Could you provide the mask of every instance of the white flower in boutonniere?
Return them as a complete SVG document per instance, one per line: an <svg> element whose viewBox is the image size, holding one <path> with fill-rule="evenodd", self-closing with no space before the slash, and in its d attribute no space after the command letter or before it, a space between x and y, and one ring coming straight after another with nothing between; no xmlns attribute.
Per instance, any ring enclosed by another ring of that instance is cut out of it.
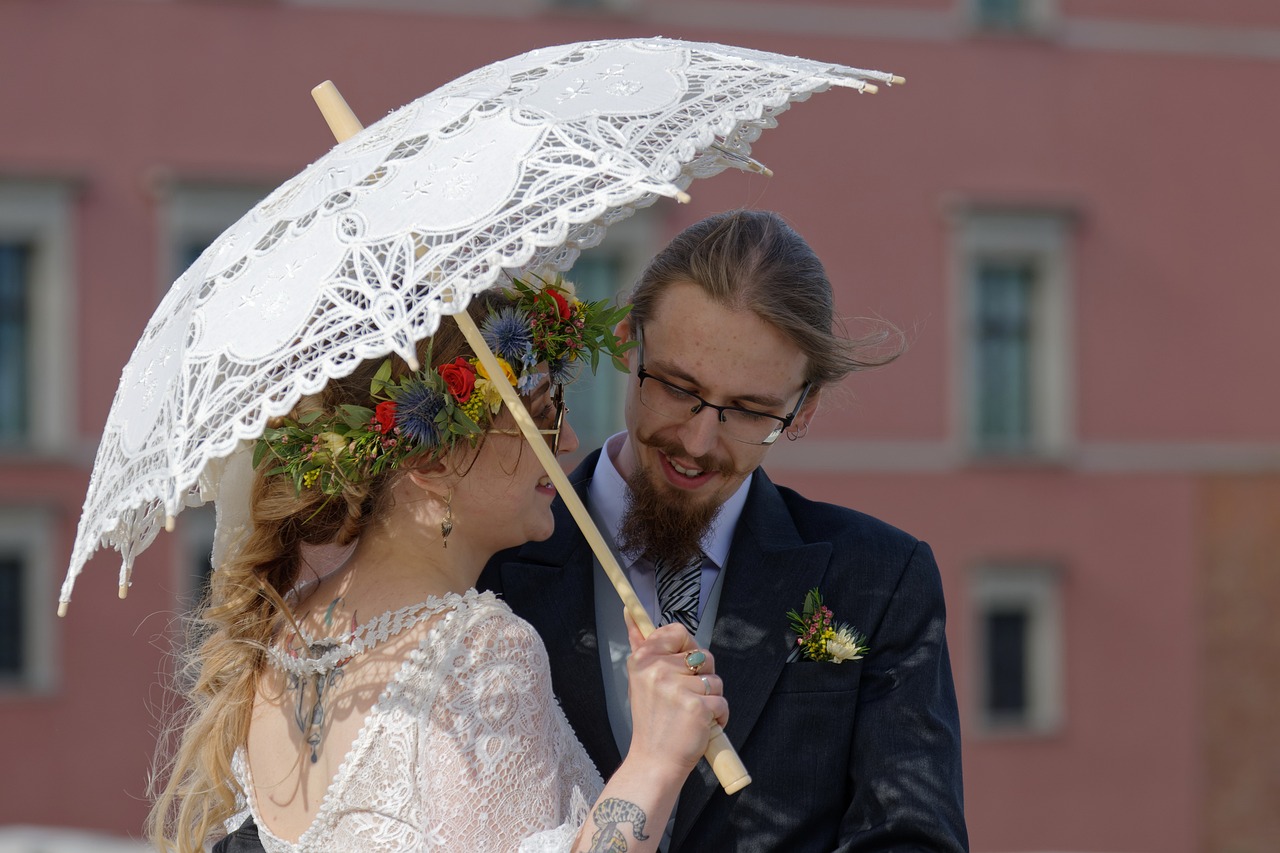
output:
<svg viewBox="0 0 1280 853"><path fill-rule="evenodd" d="M801 612L789 611L787 615L797 636L796 642L802 658L813 661L840 663L844 661L861 659L868 650L866 639L850 626L835 622L833 612L823 604L821 595L816 587L807 593Z"/></svg>

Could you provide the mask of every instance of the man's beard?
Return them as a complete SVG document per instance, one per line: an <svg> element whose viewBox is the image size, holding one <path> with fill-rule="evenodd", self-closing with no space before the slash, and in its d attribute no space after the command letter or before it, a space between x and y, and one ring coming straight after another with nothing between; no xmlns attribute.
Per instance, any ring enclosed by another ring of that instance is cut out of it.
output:
<svg viewBox="0 0 1280 853"><path fill-rule="evenodd" d="M640 552L653 561L675 566L686 565L701 554L703 541L723 506L723 500L696 500L674 488L661 488L654 482L656 478L644 466L637 466L628 481L626 506L618 531L618 544L621 551ZM731 465L707 457L694 460L700 469L732 475ZM676 447L666 448L650 439L645 442L670 456L688 456Z"/></svg>

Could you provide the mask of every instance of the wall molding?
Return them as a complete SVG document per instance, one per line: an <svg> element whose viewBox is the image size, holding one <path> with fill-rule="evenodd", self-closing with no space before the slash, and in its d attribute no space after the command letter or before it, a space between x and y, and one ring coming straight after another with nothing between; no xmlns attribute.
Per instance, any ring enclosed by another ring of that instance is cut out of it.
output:
<svg viewBox="0 0 1280 853"><path fill-rule="evenodd" d="M1280 60L1280 27L1225 26L1057 16L1025 36L991 35L975 30L961 6L939 10L896 9L891 6L850 8L835 4L793 3L742 3L735 0L628 0L603 0L599 9L560 7L549 0L285 0L291 6L357 9L377 8L428 15L507 18L566 17L652 27L655 31L674 36L685 30L698 28L840 38L918 41L1026 41L1086 51L1138 53L1271 60ZM839 62L840 56L816 56L820 59Z"/></svg>
<svg viewBox="0 0 1280 853"><path fill-rule="evenodd" d="M1150 473L1215 474L1280 473L1280 443L1176 442L1079 442L1059 457L1021 461L988 460L973 456L957 444L946 441L897 442L889 441L829 441L806 439L792 444L778 445L765 467L775 471L837 473L902 473L951 474L963 471L1023 471L1041 469L1077 474Z"/></svg>

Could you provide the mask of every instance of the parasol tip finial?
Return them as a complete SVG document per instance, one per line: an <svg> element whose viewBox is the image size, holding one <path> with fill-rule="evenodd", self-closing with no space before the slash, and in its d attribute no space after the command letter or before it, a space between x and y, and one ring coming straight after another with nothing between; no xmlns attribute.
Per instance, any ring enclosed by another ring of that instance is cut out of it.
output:
<svg viewBox="0 0 1280 853"><path fill-rule="evenodd" d="M878 93L879 89L876 85L869 83L865 83L860 91L866 94L874 94Z"/></svg>
<svg viewBox="0 0 1280 853"><path fill-rule="evenodd" d="M321 111L334 136L338 142L342 142L358 133L363 127L332 81L327 80L312 89L312 97Z"/></svg>
<svg viewBox="0 0 1280 853"><path fill-rule="evenodd" d="M683 204L687 204L691 202L693 198L686 192L682 190L676 192L675 198L678 203Z"/></svg>
<svg viewBox="0 0 1280 853"><path fill-rule="evenodd" d="M121 583L118 588L118 596L121 600L126 599L128 594L129 584L127 583Z"/></svg>
<svg viewBox="0 0 1280 853"><path fill-rule="evenodd" d="M904 77L897 75L892 75L889 81L890 85L900 85L905 84L906 81Z"/></svg>
<svg viewBox="0 0 1280 853"><path fill-rule="evenodd" d="M175 530L176 524L176 518L171 514L166 514L164 527L166 532L171 533Z"/></svg>
<svg viewBox="0 0 1280 853"><path fill-rule="evenodd" d="M57 610L57 614L59 618L65 617L69 609L69 601L60 601Z"/></svg>

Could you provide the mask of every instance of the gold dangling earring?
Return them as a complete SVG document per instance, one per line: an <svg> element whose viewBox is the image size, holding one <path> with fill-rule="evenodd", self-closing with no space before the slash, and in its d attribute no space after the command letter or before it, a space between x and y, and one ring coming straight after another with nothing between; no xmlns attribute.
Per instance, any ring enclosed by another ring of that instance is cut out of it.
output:
<svg viewBox="0 0 1280 853"><path fill-rule="evenodd" d="M447 493L446 500L446 514L440 524L443 546L447 550L447 541L452 532L454 526L451 506L452 490Z"/></svg>

